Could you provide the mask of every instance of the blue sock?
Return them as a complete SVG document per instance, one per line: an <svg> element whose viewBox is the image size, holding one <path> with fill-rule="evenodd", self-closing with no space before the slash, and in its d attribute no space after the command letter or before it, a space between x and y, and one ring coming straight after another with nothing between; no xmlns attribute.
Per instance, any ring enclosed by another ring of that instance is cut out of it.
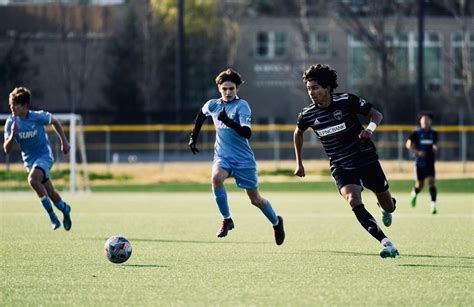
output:
<svg viewBox="0 0 474 307"><path fill-rule="evenodd" d="M42 199L41 197L41 202L44 208L48 213L51 216L55 215L54 213L50 199L46 196L45 195Z"/></svg>
<svg viewBox="0 0 474 307"><path fill-rule="evenodd" d="M61 198L58 202L54 202L54 204L56 207L57 208L62 212L64 212L65 208L66 208L65 204Z"/></svg>
<svg viewBox="0 0 474 307"><path fill-rule="evenodd" d="M275 212L272 207L271 203L267 199L267 205L263 208L261 210L270 222L275 226L278 222L278 218Z"/></svg>
<svg viewBox="0 0 474 307"><path fill-rule="evenodd" d="M213 188L213 193L220 212L224 219L229 218L230 218L230 212L227 200L227 193L225 187L221 187L216 189Z"/></svg>

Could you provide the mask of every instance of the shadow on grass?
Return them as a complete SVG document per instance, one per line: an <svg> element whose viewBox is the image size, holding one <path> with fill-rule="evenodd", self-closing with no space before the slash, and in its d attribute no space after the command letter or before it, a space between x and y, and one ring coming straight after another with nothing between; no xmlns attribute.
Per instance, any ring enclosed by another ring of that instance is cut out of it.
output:
<svg viewBox="0 0 474 307"><path fill-rule="evenodd" d="M129 240L132 242L134 241L139 242L147 242L168 243L187 243L208 244L266 244L270 242L253 242L231 241L223 239L217 239L214 241L192 240L178 240L156 239L141 239L133 238Z"/></svg>
<svg viewBox="0 0 474 307"><path fill-rule="evenodd" d="M438 255L427 255L405 254L401 254L400 257L413 258L437 258L458 259L462 259L473 260L474 258L474 257L464 256L460 256ZM359 252L339 251L315 251L313 252L321 253L336 254L340 254L356 256L372 256L376 255L379 256L375 253L363 253Z"/></svg>
<svg viewBox="0 0 474 307"><path fill-rule="evenodd" d="M243 242L241 241L231 241L224 239L217 239L217 237L215 241L192 240L182 240L160 239L146 239L134 238L130 238L129 241L133 243L134 242L144 242L167 243L180 243L203 244L260 244L271 244L270 242L254 241ZM93 238L93 240L105 241L108 239L106 238Z"/></svg>
<svg viewBox="0 0 474 307"><path fill-rule="evenodd" d="M434 267L453 268L466 268L470 269L474 268L474 266L464 265L444 265L426 264L401 264L397 266L408 267L428 267L432 268Z"/></svg>
<svg viewBox="0 0 474 307"><path fill-rule="evenodd" d="M145 264L123 264L122 266L132 267L136 267L151 268L167 268L170 266L162 265Z"/></svg>

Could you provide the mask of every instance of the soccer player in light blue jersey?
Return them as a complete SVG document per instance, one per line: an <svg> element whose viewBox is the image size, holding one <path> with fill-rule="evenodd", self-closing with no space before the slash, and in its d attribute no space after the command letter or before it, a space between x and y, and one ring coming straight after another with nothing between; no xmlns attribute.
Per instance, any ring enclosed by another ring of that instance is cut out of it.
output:
<svg viewBox="0 0 474 307"><path fill-rule="evenodd" d="M6 153L10 152L15 142L19 145L24 163L29 173L28 178L28 183L41 200L43 206L49 215L52 225L53 230L59 228L61 224L52 207L51 200L54 204L63 214L63 225L66 231L70 231L72 224L70 216L71 207L63 201L54 188L49 176L49 172L53 164L54 160L45 128L46 125L52 125L60 140L62 153L66 154L70 151L70 147L60 122L49 113L44 111L32 111L29 109L31 96L30 90L23 87L16 87L9 95L9 105L12 115L6 120L3 149Z"/></svg>
<svg viewBox="0 0 474 307"><path fill-rule="evenodd" d="M198 135L206 117L212 117L216 130L216 138L214 150L214 158L212 170L212 188L218 208L223 218L222 224L217 234L219 238L225 237L234 226L227 199L227 193L223 183L227 178L234 177L238 187L245 190L252 204L260 209L267 218L273 224L276 245L281 245L285 239L285 235L282 217L276 215L270 202L261 196L258 190L258 182L255 157L248 141L251 135L251 111L248 102L238 97L237 94L239 87L243 82L239 73L229 68L219 74L216 78L216 83L222 98L208 100L200 110L195 121L195 125L190 138L189 145L193 155L200 151L196 147Z"/></svg>

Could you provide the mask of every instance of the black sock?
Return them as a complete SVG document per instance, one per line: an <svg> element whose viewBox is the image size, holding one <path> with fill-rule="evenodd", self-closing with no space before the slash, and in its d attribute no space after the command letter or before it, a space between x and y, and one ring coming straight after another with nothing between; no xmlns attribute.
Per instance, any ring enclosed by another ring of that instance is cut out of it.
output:
<svg viewBox="0 0 474 307"><path fill-rule="evenodd" d="M430 196L431 194L431 199L432 201L436 201L437 195L437 190L435 186L433 186L429 188Z"/></svg>
<svg viewBox="0 0 474 307"><path fill-rule="evenodd" d="M418 194L421 190L421 188L418 188L414 187L413 190L415 193L416 194Z"/></svg>
<svg viewBox="0 0 474 307"><path fill-rule="evenodd" d="M363 227L365 229L376 239L379 241L383 241L381 240L387 237L385 235L382 231L378 225L375 219L365 208L363 204L357 206L352 209L358 220Z"/></svg>

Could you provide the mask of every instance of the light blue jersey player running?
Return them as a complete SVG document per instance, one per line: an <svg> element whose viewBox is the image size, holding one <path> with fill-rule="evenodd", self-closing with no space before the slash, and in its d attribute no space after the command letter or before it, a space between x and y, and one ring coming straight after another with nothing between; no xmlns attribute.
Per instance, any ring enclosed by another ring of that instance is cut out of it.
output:
<svg viewBox="0 0 474 307"><path fill-rule="evenodd" d="M62 200L60 196L55 190L49 176L49 172L54 162L54 160L44 125L52 125L60 140L61 144L61 149L64 154L69 153L70 147L60 122L49 113L44 111L33 111L29 110L31 94L27 88L21 87L16 87L9 95L9 105L12 115L6 120L3 149L6 153L10 152L15 142L20 147L24 164L29 172L28 181L31 187L36 193L41 200L43 206L49 215L52 225L53 230L59 228L61 224L53 210L50 198L54 204L63 214L63 225L66 231L70 231L72 224L70 216L71 207Z"/></svg>
<svg viewBox="0 0 474 307"><path fill-rule="evenodd" d="M246 190L248 196L252 204L260 209L267 218L273 225L276 245L281 245L285 239L285 235L282 217L276 215L270 202L261 196L258 190L258 182L255 158L248 141L251 135L251 112L248 102L236 96L238 89L243 82L240 75L235 71L229 68L218 75L215 80L222 98L208 100L200 110L196 118L195 125L189 143L191 150L195 155L199 151L196 147L197 139L202 125L207 117L212 117L216 130L216 138L214 150L214 158L212 172L212 187L216 202L223 219L222 224L217 234L218 238L225 237L230 230L234 228L234 223L231 217L224 181L229 177L234 177L238 187Z"/></svg>

